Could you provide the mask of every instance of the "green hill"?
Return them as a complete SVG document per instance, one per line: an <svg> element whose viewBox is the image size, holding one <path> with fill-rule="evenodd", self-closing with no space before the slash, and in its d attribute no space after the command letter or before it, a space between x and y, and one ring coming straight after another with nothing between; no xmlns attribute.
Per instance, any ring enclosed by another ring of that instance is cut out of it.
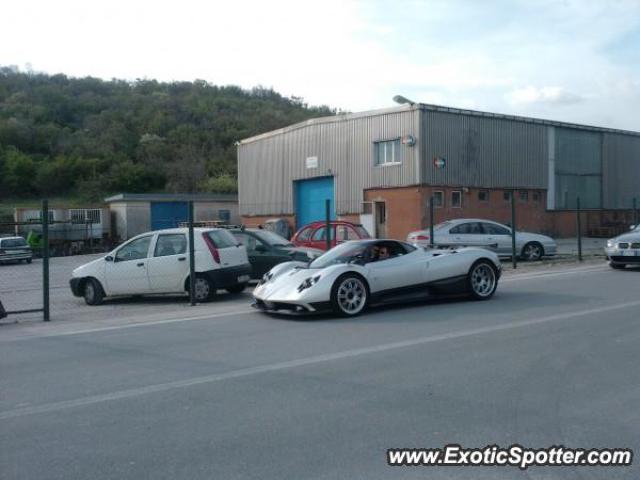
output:
<svg viewBox="0 0 640 480"><path fill-rule="evenodd" d="M309 107L299 98L286 98L271 89L258 87L248 91L235 86L215 86L204 81L165 83L149 80L130 82L119 80L106 81L95 78L71 78L66 76L19 72L16 68L0 67L0 198L30 198L46 196L74 196L93 201L112 192L181 191L236 191L236 154L234 141L310 118L335 114L335 110L325 107Z"/></svg>

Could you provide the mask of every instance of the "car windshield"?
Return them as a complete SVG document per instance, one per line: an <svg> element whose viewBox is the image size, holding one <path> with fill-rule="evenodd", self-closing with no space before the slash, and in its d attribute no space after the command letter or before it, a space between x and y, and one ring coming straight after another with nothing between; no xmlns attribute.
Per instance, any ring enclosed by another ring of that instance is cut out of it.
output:
<svg viewBox="0 0 640 480"><path fill-rule="evenodd" d="M3 239L1 243L3 247L8 247L6 248L15 247L20 247L27 246L25 239L21 238L11 238L9 239Z"/></svg>
<svg viewBox="0 0 640 480"><path fill-rule="evenodd" d="M444 221L446 222L439 223L433 226L434 230L438 230L446 227L452 224L452 222L448 221Z"/></svg>
<svg viewBox="0 0 640 480"><path fill-rule="evenodd" d="M255 235L261 240L269 245L276 246L293 247L294 245L283 237L273 232L268 231L264 230L255 231Z"/></svg>
<svg viewBox="0 0 640 480"><path fill-rule="evenodd" d="M373 238L371 236L365 228L359 225L355 225L354 227L360 236L360 238L366 239L371 238Z"/></svg>
<svg viewBox="0 0 640 480"><path fill-rule="evenodd" d="M309 266L311 268L324 268L333 265L347 263L359 255L363 255L366 249L367 245L366 243L356 242L347 242L337 246L334 248L328 251L313 261Z"/></svg>

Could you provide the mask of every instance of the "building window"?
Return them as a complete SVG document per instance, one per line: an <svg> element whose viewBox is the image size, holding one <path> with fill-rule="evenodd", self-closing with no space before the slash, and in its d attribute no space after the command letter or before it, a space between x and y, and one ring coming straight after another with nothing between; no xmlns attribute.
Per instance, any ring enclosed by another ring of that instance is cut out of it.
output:
<svg viewBox="0 0 640 480"><path fill-rule="evenodd" d="M478 200L482 202L488 202L489 200L489 191L483 190L482 190L478 192Z"/></svg>
<svg viewBox="0 0 640 480"><path fill-rule="evenodd" d="M400 163L400 139L395 139L395 140L376 142L374 142L374 166L380 166L391 165Z"/></svg>
<svg viewBox="0 0 640 480"><path fill-rule="evenodd" d="M539 202L540 200L540 192L534 191L536 192L533 192L532 198L534 202Z"/></svg>
<svg viewBox="0 0 640 480"><path fill-rule="evenodd" d="M519 192L519 198L521 202L528 202L528 191L524 190L520 191Z"/></svg>
<svg viewBox="0 0 640 480"><path fill-rule="evenodd" d="M439 207L443 207L444 205L444 192L442 191L434 191L432 195L433 195L433 206L437 208Z"/></svg>
<svg viewBox="0 0 640 480"><path fill-rule="evenodd" d="M231 214L230 210L225 209L221 209L219 210L218 211L218 218L222 221L229 223L230 221Z"/></svg>
<svg viewBox="0 0 640 480"><path fill-rule="evenodd" d="M462 192L460 191L452 191L451 194L451 207L456 208L461 208L462 206Z"/></svg>
<svg viewBox="0 0 640 480"><path fill-rule="evenodd" d="M504 191L503 192L503 197L504 201L511 201L511 191L506 190Z"/></svg>

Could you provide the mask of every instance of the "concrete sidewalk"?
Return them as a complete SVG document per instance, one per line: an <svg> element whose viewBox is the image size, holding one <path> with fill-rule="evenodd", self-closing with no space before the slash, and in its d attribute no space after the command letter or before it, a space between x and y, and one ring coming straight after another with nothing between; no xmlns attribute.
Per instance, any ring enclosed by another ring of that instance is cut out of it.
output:
<svg viewBox="0 0 640 480"><path fill-rule="evenodd" d="M604 249L607 239L590 237L582 237L582 251L584 255L604 255ZM577 237L568 238L555 239L558 247L557 255L577 255L578 251L578 241Z"/></svg>

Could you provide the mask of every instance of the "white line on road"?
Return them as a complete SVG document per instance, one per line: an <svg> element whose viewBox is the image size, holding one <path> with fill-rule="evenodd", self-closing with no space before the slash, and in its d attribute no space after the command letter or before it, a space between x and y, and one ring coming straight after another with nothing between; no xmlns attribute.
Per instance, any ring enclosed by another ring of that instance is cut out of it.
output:
<svg viewBox="0 0 640 480"><path fill-rule="evenodd" d="M48 403L35 406L18 408L0 412L0 420L8 419L43 413L47 413L106 402L173 390L278 371L367 355L442 341L462 338L513 329L608 312L639 306L640 301L625 303L532 319L429 336L422 337L333 353L246 368L205 376L118 391L110 393L90 396L71 400Z"/></svg>

